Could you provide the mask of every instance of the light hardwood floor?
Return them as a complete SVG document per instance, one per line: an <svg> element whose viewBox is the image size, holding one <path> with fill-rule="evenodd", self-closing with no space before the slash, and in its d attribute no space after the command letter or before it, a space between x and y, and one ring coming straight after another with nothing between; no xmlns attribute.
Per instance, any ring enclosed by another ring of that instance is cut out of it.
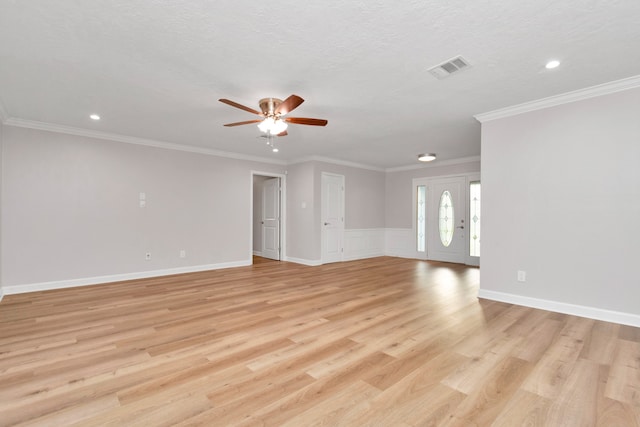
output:
<svg viewBox="0 0 640 427"><path fill-rule="evenodd" d="M385 257L314 267L256 259L254 266L27 294L6 296L0 304L0 425L95 426L163 425L250 426L491 426L640 426L640 329L636 328L478 299L479 269L448 264Z"/></svg>

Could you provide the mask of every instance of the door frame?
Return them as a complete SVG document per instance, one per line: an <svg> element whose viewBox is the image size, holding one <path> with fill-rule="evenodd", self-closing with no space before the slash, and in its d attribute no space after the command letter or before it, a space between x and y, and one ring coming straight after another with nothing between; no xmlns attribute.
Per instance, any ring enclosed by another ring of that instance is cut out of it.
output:
<svg viewBox="0 0 640 427"><path fill-rule="evenodd" d="M429 260L429 251L428 240L426 243L426 250L424 254L417 251L417 229L416 225L417 215L417 198L416 189L418 185L427 185L427 194L430 194L430 187L433 181L450 178L465 178L465 185L463 197L464 197L468 206L469 188L470 181L480 181L481 176L480 172L470 172L467 173L444 175L421 177L412 179L412 237L414 258ZM466 232L465 254L464 261L465 265L469 265L473 266L479 263L469 256L469 244L470 233ZM464 216L467 228L470 220L469 208L467 205ZM429 195L426 199L429 200Z"/></svg>
<svg viewBox="0 0 640 427"><path fill-rule="evenodd" d="M281 237L280 233L281 219L281 208L280 204L281 190L281 179L277 177L261 177L261 189L262 197L260 198L254 192L254 200L261 199L261 231L260 236L261 243L260 252L264 258L280 261L282 259L281 248ZM275 240L276 246L268 249L267 246L267 235L266 230L271 227L275 227L277 233L270 233L271 235L275 234ZM272 207L278 212L268 218L266 214L267 208L274 200L275 202ZM257 225L254 208L254 226ZM257 231L258 230L254 230L254 238Z"/></svg>
<svg viewBox="0 0 640 427"><path fill-rule="evenodd" d="M253 186L254 176L263 176L273 178L280 178L280 232L280 259L281 261L286 259L286 192L286 174L282 174L276 173L251 170L250 172L249 189L249 258L249 264L253 265L253 222L254 218L253 205L253 196L254 198Z"/></svg>

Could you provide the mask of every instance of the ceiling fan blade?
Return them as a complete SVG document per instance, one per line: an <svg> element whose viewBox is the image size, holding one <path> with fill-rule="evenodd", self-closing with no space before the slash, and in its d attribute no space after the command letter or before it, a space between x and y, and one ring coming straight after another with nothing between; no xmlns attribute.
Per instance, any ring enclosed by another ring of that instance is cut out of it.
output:
<svg viewBox="0 0 640 427"><path fill-rule="evenodd" d="M292 94L286 99L276 108L274 112L275 114L284 115L292 111L304 102L304 99L294 94Z"/></svg>
<svg viewBox="0 0 640 427"><path fill-rule="evenodd" d="M286 130L276 135L276 136L280 137L289 135L288 134Z"/></svg>
<svg viewBox="0 0 640 427"><path fill-rule="evenodd" d="M219 99L219 101L226 104L243 110L254 114L262 116L263 114L260 112L256 110L227 99Z"/></svg>
<svg viewBox="0 0 640 427"><path fill-rule="evenodd" d="M306 125L321 126L326 126L328 123L328 121L323 119L310 118L290 117L284 117L283 119L284 121L289 123Z"/></svg>
<svg viewBox="0 0 640 427"><path fill-rule="evenodd" d="M242 125L250 124L254 123L258 123L262 121L262 119L256 119L254 120L244 121L240 122L236 122L232 123L224 124L224 126L229 127L237 126Z"/></svg>

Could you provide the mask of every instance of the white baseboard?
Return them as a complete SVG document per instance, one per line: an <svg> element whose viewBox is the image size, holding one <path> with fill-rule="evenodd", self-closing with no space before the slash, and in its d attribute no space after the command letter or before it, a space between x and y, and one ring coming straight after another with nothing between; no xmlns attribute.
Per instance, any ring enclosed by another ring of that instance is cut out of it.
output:
<svg viewBox="0 0 640 427"><path fill-rule="evenodd" d="M584 306L523 296L489 290L479 289L478 296L480 298L513 304L555 312L567 314L604 321L638 327L640 327L640 315L614 311L593 307Z"/></svg>
<svg viewBox="0 0 640 427"><path fill-rule="evenodd" d="M3 288L1 286L0 288L0 302L1 302L4 296Z"/></svg>
<svg viewBox="0 0 640 427"><path fill-rule="evenodd" d="M292 257L286 257L282 260L286 261L304 265L311 266L317 266L322 265L322 261L320 260L310 260Z"/></svg>
<svg viewBox="0 0 640 427"><path fill-rule="evenodd" d="M345 262L359 260L371 258L386 256L385 255L384 251L379 253L378 253L361 254L357 256L344 256L342 261Z"/></svg>
<svg viewBox="0 0 640 427"><path fill-rule="evenodd" d="M252 264L251 260L244 260L222 263L192 266L158 270L102 276L56 281L26 284L22 285L5 286L3 290L6 295L67 288L101 284L129 280L147 278L170 275L228 268L247 266Z"/></svg>
<svg viewBox="0 0 640 427"><path fill-rule="evenodd" d="M253 253L254 256L257 256L262 257L262 253L263 252L254 250Z"/></svg>

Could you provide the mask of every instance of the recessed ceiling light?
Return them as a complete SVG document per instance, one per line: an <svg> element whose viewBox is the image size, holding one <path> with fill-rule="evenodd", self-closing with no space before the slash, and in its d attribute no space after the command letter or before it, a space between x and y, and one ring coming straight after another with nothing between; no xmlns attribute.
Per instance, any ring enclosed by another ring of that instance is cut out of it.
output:
<svg viewBox="0 0 640 427"><path fill-rule="evenodd" d="M432 161L436 159L436 154L434 153L427 153L423 154L419 154L418 156L418 160L422 162L428 162Z"/></svg>
<svg viewBox="0 0 640 427"><path fill-rule="evenodd" d="M274 148L271 150L275 153L279 152L279 149L274 147Z"/></svg>
<svg viewBox="0 0 640 427"><path fill-rule="evenodd" d="M547 63L545 66L547 69L553 69L559 66L560 65L560 61L556 60L552 60L548 62Z"/></svg>
<svg viewBox="0 0 640 427"><path fill-rule="evenodd" d="M93 120L100 120L100 116L97 114L91 114L89 117Z"/></svg>

